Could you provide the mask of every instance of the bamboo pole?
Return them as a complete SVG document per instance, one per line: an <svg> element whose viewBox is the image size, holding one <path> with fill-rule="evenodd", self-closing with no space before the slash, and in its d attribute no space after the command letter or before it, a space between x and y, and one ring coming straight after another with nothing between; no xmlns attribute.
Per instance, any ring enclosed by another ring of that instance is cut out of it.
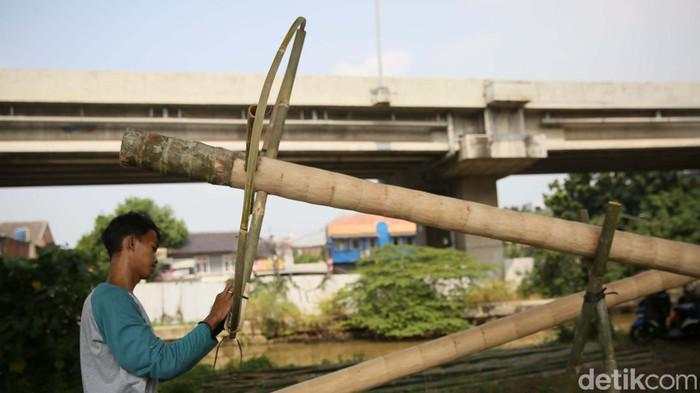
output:
<svg viewBox="0 0 700 393"><path fill-rule="evenodd" d="M279 390L287 393L296 392L333 393L354 392L369 389L386 383L392 380L419 372L435 366L509 342L552 327L575 318L580 311L583 299L583 291L569 296L563 297L546 304L460 332L448 335L422 344L372 359L344 369ZM613 294L606 296L605 301L609 307L663 290L683 285L693 280L693 278L672 273L651 270L628 278L609 283L607 287Z"/></svg>
<svg viewBox="0 0 700 393"><path fill-rule="evenodd" d="M590 314L592 310L585 306L585 301L580 316L577 317L575 327L575 336L572 345L568 367L571 378L571 392L578 392L577 383L578 375L580 371L580 365L581 355L583 352L590 329L593 327ZM590 269L586 269L594 264L590 258L581 258L579 262L581 263L581 268L590 274ZM580 222L589 223L589 215L586 209L580 211ZM592 282L589 280L589 284Z"/></svg>
<svg viewBox="0 0 700 393"><path fill-rule="evenodd" d="M250 109L248 113L248 138L246 150L246 177L244 203L237 247L233 292L234 300L225 324L230 337L234 337L242 324L246 284L250 277L254 258L257 252L262 223L268 194L264 191L254 191L253 185L257 164L259 142L262 132L267 102L274 78L290 41L294 36L294 41L285 73L271 117L269 128L263 144L262 155L271 158L276 158L298 65L305 36L305 18L299 17L294 22L285 36L274 58L263 87L255 113Z"/></svg>
<svg viewBox="0 0 700 393"><path fill-rule="evenodd" d="M254 189L294 200L398 218L438 228L524 244L589 257L595 254L601 227L541 215L511 211L477 203L384 184L380 184L341 174L260 156ZM165 175L187 177L194 180L242 188L246 178L243 155L197 142L128 130L124 135L120 155L121 164L157 171ZM693 244L640 235L616 230L609 258L619 262L700 277L700 246Z"/></svg>
<svg viewBox="0 0 700 393"><path fill-rule="evenodd" d="M603 285L603 276L605 272L610 249L621 212L621 204L610 201L606 207L606 212L596 253L594 260L585 259L582 264L588 268L588 280L581 312L577 320L574 341L572 347L569 365L569 371L572 378L571 391L578 391L578 375L580 371L582 355L591 328L595 326L598 333L598 340L603 351L605 368L608 375L612 375L617 366L608 311L604 298L606 289ZM583 222L588 222L588 214L584 209L581 216ZM608 392L618 392L612 385Z"/></svg>

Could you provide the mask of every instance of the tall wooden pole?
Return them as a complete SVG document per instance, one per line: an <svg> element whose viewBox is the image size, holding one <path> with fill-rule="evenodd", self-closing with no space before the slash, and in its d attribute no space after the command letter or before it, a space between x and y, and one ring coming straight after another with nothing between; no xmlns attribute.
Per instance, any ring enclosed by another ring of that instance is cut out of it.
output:
<svg viewBox="0 0 700 393"><path fill-rule="evenodd" d="M264 157L259 158L254 189L294 200L398 218L443 229L530 245L536 247L591 257L595 254L601 229L597 226L529 213L523 213L400 187L376 183L341 174ZM242 188L246 178L243 155L197 142L167 137L158 134L127 131L123 137L120 159L122 164L160 172L166 175L186 177L197 181ZM692 244L624 232L616 230L609 258L619 262L700 277L700 246Z"/></svg>
<svg viewBox="0 0 700 393"><path fill-rule="evenodd" d="M587 269L588 280L581 312L576 322L575 335L568 367L572 380L571 391L578 391L578 375L580 370L582 355L591 329L595 326L598 336L598 340L603 350L606 373L611 376L617 367L615 358L613 341L608 311L604 298L606 289L603 285L603 278L606 268L609 252L622 208L619 203L611 202L606 207L606 212L597 251L594 260L584 259L582 263ZM585 209L582 213L582 222L588 222L588 215ZM612 385L608 392L618 392Z"/></svg>

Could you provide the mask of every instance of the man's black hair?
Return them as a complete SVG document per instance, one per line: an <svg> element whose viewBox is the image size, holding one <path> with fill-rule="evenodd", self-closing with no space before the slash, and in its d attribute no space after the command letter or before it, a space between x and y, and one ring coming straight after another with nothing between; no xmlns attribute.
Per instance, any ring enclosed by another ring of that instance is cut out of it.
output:
<svg viewBox="0 0 700 393"><path fill-rule="evenodd" d="M159 229L149 216L146 214L135 212L130 212L118 216L111 220L107 227L102 234L101 239L108 252L110 259L115 254L120 251L122 242L124 238L130 235L134 235L140 237L144 235L150 230L154 230L160 242L161 237Z"/></svg>

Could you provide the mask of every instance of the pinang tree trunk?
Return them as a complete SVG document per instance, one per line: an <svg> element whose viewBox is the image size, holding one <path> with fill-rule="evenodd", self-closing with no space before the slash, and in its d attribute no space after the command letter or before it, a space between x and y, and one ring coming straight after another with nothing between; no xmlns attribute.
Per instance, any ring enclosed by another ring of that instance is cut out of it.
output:
<svg viewBox="0 0 700 393"><path fill-rule="evenodd" d="M398 218L438 228L524 244L536 247L591 257L595 254L601 227L541 215L511 211L482 204L395 186L380 184L341 174L260 156L254 189L294 200ZM197 142L168 137L157 134L128 131L124 134L120 155L121 164L160 172L165 175L186 177L193 180L242 188L246 179L243 155ZM635 234L616 230L609 258L615 261L687 275L700 277L700 246L692 244Z"/></svg>

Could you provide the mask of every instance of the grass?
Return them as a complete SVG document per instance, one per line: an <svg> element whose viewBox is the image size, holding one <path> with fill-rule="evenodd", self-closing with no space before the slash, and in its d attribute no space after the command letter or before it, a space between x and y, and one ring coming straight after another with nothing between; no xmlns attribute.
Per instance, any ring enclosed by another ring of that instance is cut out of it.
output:
<svg viewBox="0 0 700 393"><path fill-rule="evenodd" d="M160 393L190 393L199 392L201 389L201 384L215 375L216 373L210 366L198 365L184 374L172 380L164 382L159 384L158 391Z"/></svg>
<svg viewBox="0 0 700 393"><path fill-rule="evenodd" d="M222 373L227 373L232 371L249 372L268 370L276 367L265 355L256 357L248 359L240 363L236 361L230 361L223 370L213 370L211 366L207 365L197 365L189 371L172 380L160 383L158 389L158 393L192 393L201 391L201 384L213 379L218 375Z"/></svg>

